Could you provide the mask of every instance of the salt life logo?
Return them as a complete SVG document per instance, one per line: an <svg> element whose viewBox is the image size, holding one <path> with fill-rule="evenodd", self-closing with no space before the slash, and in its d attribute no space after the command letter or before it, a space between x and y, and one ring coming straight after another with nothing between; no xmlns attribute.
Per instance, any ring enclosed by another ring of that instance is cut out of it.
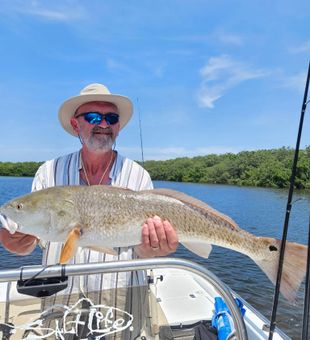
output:
<svg viewBox="0 0 310 340"><path fill-rule="evenodd" d="M132 324L133 320L133 316L125 311L117 308L104 305L95 305L89 298L82 298L71 307L64 305L55 305L41 313L40 317L31 323L20 325L0 324L3 334L6 333L6 340L18 330L24 331L23 340L44 339L51 337L55 339L65 340L65 334L74 334L82 340L91 338L97 340L101 340L104 336L127 330L125 329L133 330ZM50 320L53 320L53 327L46 327ZM7 329L4 330L4 325Z"/></svg>

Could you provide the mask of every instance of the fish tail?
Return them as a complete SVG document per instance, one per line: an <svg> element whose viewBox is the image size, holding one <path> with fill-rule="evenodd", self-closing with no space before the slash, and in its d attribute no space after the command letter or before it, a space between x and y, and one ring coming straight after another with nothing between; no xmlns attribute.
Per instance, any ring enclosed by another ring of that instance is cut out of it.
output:
<svg viewBox="0 0 310 340"><path fill-rule="evenodd" d="M295 301L298 289L304 278L306 272L307 252L307 246L291 242L286 242L284 260L281 279L280 291L287 300L291 301ZM272 282L274 284L276 284L279 261L279 257L281 244L282 241L271 238L262 238L261 239L266 245L266 256L262 259L253 259L256 263L265 273Z"/></svg>

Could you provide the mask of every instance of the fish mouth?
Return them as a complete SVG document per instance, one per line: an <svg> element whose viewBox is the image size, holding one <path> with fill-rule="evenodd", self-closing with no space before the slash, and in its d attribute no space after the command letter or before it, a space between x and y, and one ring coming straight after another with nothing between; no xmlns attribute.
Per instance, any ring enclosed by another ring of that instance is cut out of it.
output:
<svg viewBox="0 0 310 340"><path fill-rule="evenodd" d="M0 227L2 227L9 231L12 234L19 230L20 229L20 225L9 218L4 214L0 214Z"/></svg>

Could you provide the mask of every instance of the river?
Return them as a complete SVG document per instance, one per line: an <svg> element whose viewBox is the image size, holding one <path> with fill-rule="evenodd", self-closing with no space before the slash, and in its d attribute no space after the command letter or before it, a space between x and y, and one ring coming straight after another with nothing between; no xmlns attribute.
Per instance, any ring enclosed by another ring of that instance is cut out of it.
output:
<svg viewBox="0 0 310 340"><path fill-rule="evenodd" d="M228 215L236 221L240 227L256 235L281 238L287 198L287 190L275 189L202 184L165 182L155 181L155 187L161 187L172 188L186 193L206 202L214 208ZM233 251L218 247L214 247L209 259L203 259L188 251L180 245L175 256L193 260L205 266L215 274L269 319L271 313L274 290L273 286L260 269L248 257ZM310 192L298 192L294 195L288 235L288 240L306 244L307 240L307 232L309 224L310 198ZM301 333L304 287L304 283L299 291L296 303L292 304L281 297L279 303L277 320L279 327L294 339L299 339ZM30 191L32 178L0 177L0 205L12 198L21 195ZM7 268L15 268L23 265L40 264L41 253L38 247L31 255L22 257L7 252L0 246L1 258L0 269Z"/></svg>

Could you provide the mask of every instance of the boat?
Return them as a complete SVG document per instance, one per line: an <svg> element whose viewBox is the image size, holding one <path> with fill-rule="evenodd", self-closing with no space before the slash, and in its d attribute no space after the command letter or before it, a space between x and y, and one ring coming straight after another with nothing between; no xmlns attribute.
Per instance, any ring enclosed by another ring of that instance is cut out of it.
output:
<svg viewBox="0 0 310 340"><path fill-rule="evenodd" d="M88 339L109 339L108 335L118 333L120 339L124 338L121 332L132 332L133 317L128 310L121 310L113 306L100 305L93 303L89 297L82 296L80 291L71 291L70 303L63 304L66 300L62 297L57 303L42 310L42 301L48 297L52 297L56 293L61 297L62 291L65 287L67 278L71 276L146 270L148 281L146 299L148 299L148 312L145 316L146 322L139 339L151 340L172 339L185 340L194 339L208 339L205 332L209 332L216 339L231 339L250 340L269 339L268 322L266 318L234 292L215 275L204 267L194 262L176 258L154 258L112 262L41 266L28 266L16 269L10 269L0 270L0 330L2 334L2 339L67 339L70 334L77 336L73 339L84 339L83 335L78 335L78 325L82 323L83 318L82 313L87 313ZM277 327L273 335L273 339L291 339ZM45 323L53 315L55 323L47 327ZM219 301L224 309L219 311L215 302ZM229 319L229 330L223 318ZM100 327L92 328L95 322ZM219 334L226 334L224 338ZM85 310L85 302L88 306ZM224 333L223 324L226 328Z"/></svg>

